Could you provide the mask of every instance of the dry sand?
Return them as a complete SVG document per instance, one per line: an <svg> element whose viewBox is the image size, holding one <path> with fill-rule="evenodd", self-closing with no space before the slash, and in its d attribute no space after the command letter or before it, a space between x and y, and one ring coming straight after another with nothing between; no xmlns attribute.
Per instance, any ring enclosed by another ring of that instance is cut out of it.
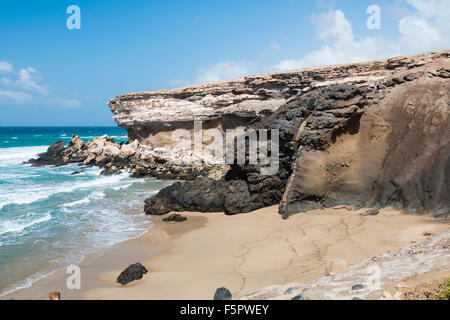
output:
<svg viewBox="0 0 450 320"><path fill-rule="evenodd" d="M424 232L436 234L450 230L450 223L437 220L429 216L416 216L406 215L392 209L382 209L379 215L366 217L359 215L367 210L351 211L343 207L324 210L317 210L292 216L287 220L281 220L276 206L232 217L222 214L182 213L189 218L187 222L177 223L163 223L160 217L151 217L156 225L142 237L130 240L98 253L88 256L80 265L82 273L82 290L65 290L67 274L62 270L36 283L31 287L18 291L2 298L29 299L45 299L49 291L61 291L62 299L211 299L216 288L226 286L236 299L270 285L280 285L296 282L308 282L324 276L325 265L330 260L342 258L351 264L390 250L402 248L425 240ZM124 286L115 283L117 277L124 268L135 262L141 262L150 271L143 279Z"/></svg>

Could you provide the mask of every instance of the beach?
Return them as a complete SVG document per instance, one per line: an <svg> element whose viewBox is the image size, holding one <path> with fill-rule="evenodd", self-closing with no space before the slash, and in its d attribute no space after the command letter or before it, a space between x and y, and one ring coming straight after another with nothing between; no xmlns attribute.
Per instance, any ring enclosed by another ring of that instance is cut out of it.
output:
<svg viewBox="0 0 450 320"><path fill-rule="evenodd" d="M350 264L393 250L403 248L426 240L428 234L439 234L450 230L449 223L427 215L417 216L404 214L391 208L382 209L377 216L362 216L367 209L354 210L350 207L339 207L322 210L315 210L295 215L284 221L277 213L278 207L274 206L246 214L228 216L221 213L181 213L189 219L181 223L161 221L163 217L151 217L154 226L143 236L117 244L110 248L87 256L79 265L81 269L81 290L66 290L66 280L68 276L63 269L46 278L35 282L32 286L5 296L1 299L47 299L48 292L61 291L61 299L168 299L212 299L216 288L225 287L231 291L236 300L268 286L288 284L294 282L309 282L324 276L327 262L337 259L344 259ZM118 276L128 265L140 261L149 271L142 279L123 286L115 282Z"/></svg>

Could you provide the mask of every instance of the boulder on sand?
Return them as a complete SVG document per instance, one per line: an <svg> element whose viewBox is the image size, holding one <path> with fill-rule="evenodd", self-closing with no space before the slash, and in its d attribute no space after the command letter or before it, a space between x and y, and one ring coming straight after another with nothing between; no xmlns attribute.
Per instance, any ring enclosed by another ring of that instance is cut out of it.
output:
<svg viewBox="0 0 450 320"><path fill-rule="evenodd" d="M117 283L120 283L121 285L125 285L133 281L137 280L142 279L143 275L147 273L149 271L140 263L135 263L126 268L119 276L117 279Z"/></svg>
<svg viewBox="0 0 450 320"><path fill-rule="evenodd" d="M232 295L230 291L224 287L222 287L217 289L214 295L214 300L230 300L232 299Z"/></svg>
<svg viewBox="0 0 450 320"><path fill-rule="evenodd" d="M187 221L187 217L183 216L179 214L173 214L168 217L161 220L165 222L182 222Z"/></svg>

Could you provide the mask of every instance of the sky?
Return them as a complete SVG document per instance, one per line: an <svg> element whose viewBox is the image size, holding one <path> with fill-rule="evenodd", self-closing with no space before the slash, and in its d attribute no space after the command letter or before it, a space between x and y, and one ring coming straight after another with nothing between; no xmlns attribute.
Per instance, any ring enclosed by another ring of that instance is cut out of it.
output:
<svg viewBox="0 0 450 320"><path fill-rule="evenodd" d="M361 0L319 0L313 1L297 0L204 0L187 1L117 0L18 0L12 1L0 0L0 126L110 126L114 125L107 103L110 98L129 92L159 90L180 87L196 83L228 79L248 75L323 65L364 61L450 48L450 0ZM80 19L74 20L73 11L66 12L70 5L76 5L80 10ZM80 20L80 29L68 28L72 24Z"/></svg>

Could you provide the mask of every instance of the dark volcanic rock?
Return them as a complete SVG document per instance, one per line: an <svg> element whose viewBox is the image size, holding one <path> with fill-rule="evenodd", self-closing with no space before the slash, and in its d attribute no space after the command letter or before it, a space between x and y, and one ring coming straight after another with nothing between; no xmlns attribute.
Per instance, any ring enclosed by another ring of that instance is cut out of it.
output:
<svg viewBox="0 0 450 320"><path fill-rule="evenodd" d="M173 211L187 211L210 212L224 212L228 214L241 213L249 196L248 185L243 180L233 181L216 180L208 178L203 178L196 181L181 182L177 182L161 190L154 196L146 200L144 210L147 215L163 215Z"/></svg>
<svg viewBox="0 0 450 320"><path fill-rule="evenodd" d="M176 183L162 190L156 195L146 200L145 213L159 215L174 211L224 212L228 214L244 213L280 203L289 178L293 174L292 167L299 145L306 150L324 149L332 143L338 134L344 132L353 132L362 113L365 90L351 85L337 85L321 88L291 101L275 113L256 122L248 127L256 130L260 129L279 130L279 150L278 171L273 175L261 175L261 165L243 165L233 164L224 179L217 181L210 179L200 179L193 181ZM300 130L302 124L304 128Z"/></svg>
<svg viewBox="0 0 450 320"><path fill-rule="evenodd" d="M295 300L299 301L300 300L304 300L304 297L301 295L299 295L294 297L290 300Z"/></svg>
<svg viewBox="0 0 450 320"><path fill-rule="evenodd" d="M125 285L133 281L141 279L145 273L146 274L148 272L146 268L141 264L139 263L135 263L126 268L119 276L117 279L117 283L120 283L121 285Z"/></svg>
<svg viewBox="0 0 450 320"><path fill-rule="evenodd" d="M45 153L43 153L39 154L39 158L37 159L32 159L27 162L28 163L32 164L33 166L54 165L63 165L67 163L63 160L64 156L63 153L65 149L65 142L61 141L57 141L50 146Z"/></svg>
<svg viewBox="0 0 450 320"><path fill-rule="evenodd" d="M217 289L214 295L214 300L230 300L232 299L232 295L230 291L227 289L223 287Z"/></svg>
<svg viewBox="0 0 450 320"><path fill-rule="evenodd" d="M365 288L364 285L360 284L355 284L357 285L353 285L351 289L354 291L359 290L361 290Z"/></svg>
<svg viewBox="0 0 450 320"><path fill-rule="evenodd" d="M182 222L187 221L187 217L185 217L179 214L173 214L168 217L161 220L165 222Z"/></svg>

